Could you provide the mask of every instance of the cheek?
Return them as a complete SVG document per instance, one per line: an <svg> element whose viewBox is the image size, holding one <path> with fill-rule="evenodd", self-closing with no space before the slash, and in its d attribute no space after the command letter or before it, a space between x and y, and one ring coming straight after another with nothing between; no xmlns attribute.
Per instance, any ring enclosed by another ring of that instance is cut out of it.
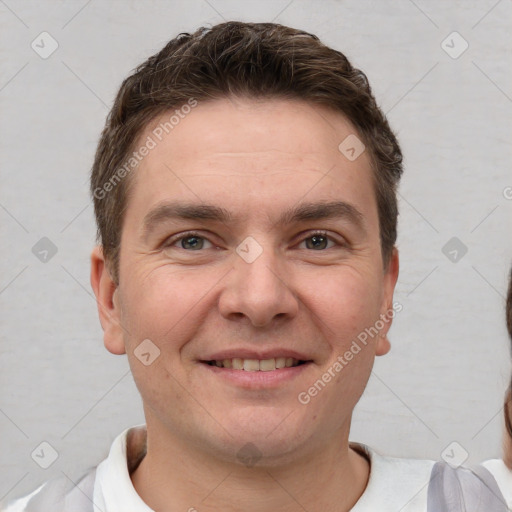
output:
<svg viewBox="0 0 512 512"><path fill-rule="evenodd" d="M130 283L124 291L123 312L126 328L125 336L129 363L136 385L146 405L152 409L153 413L159 415L166 402L173 401L173 415L187 415L183 372L180 361L180 351L187 341L194 337L194 332L199 324L198 312L200 308L199 299L203 294L196 288L199 284L199 274L194 278L170 267L162 266L150 270L144 269L135 269L126 281ZM149 353L149 357L142 355Z"/></svg>
<svg viewBox="0 0 512 512"><path fill-rule="evenodd" d="M344 269L336 279L332 279L327 286L328 292L323 303L326 313L325 322L330 328L326 334L332 351L329 359L323 367L322 372L330 371L337 376L329 383L332 387L330 393L326 393L324 398L330 408L338 410L339 415L346 409L347 403L351 408L357 403L367 383L373 364L375 356L374 345L377 337L368 334L371 328L379 318L381 289L380 283L374 274L357 272L353 269Z"/></svg>
<svg viewBox="0 0 512 512"><path fill-rule="evenodd" d="M198 268L183 270L172 268L169 264L148 270L134 271L127 280L128 285L124 292L125 298L123 312L124 322L129 332L128 337L132 346L147 338L151 340L163 351L167 352L180 349L185 342L193 337L193 333L201 324L201 318L204 314L204 309L209 303L208 291L212 289L218 280L218 274L212 273L206 273Z"/></svg>
<svg viewBox="0 0 512 512"><path fill-rule="evenodd" d="M317 280L315 287L305 288L309 298L305 305L310 304L314 311L321 319L329 338L338 344L343 344L349 342L363 330L373 324L378 317L380 309L380 299L381 293L379 283L375 276L350 267L339 267L333 272Z"/></svg>

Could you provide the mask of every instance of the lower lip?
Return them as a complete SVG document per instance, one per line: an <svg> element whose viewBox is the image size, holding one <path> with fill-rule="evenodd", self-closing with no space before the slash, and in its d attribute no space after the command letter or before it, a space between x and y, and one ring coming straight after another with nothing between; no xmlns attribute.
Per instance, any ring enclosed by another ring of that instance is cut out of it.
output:
<svg viewBox="0 0 512 512"><path fill-rule="evenodd" d="M237 385L250 389L259 389L272 387L276 387L294 379L304 372L312 363L309 362L293 367L287 367L269 371L249 371L228 369L210 365L206 363L200 363L206 370L211 372L215 375Z"/></svg>

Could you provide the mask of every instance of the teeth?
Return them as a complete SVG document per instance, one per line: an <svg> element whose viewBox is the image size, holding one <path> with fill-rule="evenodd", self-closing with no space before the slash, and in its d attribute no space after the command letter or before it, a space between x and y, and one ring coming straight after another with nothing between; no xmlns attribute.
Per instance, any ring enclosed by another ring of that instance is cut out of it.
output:
<svg viewBox="0 0 512 512"><path fill-rule="evenodd" d="M244 359L243 365L243 369L246 371L259 371L260 369L260 365L258 360L250 359Z"/></svg>
<svg viewBox="0 0 512 512"><path fill-rule="evenodd" d="M275 359L275 365L276 369L284 368L286 365L286 358L282 357L280 357Z"/></svg>
<svg viewBox="0 0 512 512"><path fill-rule="evenodd" d="M237 370L241 370L244 369L244 364L243 359L237 358L233 358L232 361L232 368Z"/></svg>
<svg viewBox="0 0 512 512"><path fill-rule="evenodd" d="M275 360L276 359L269 359L265 360L261 360L259 363L259 367L260 371L269 371L274 370L276 369Z"/></svg>
<svg viewBox="0 0 512 512"><path fill-rule="evenodd" d="M265 360L247 359L237 358L220 360L218 361L211 361L210 364L218 367L238 370L251 371L271 371L287 367L297 366L299 362L297 359L291 358L280 357Z"/></svg>

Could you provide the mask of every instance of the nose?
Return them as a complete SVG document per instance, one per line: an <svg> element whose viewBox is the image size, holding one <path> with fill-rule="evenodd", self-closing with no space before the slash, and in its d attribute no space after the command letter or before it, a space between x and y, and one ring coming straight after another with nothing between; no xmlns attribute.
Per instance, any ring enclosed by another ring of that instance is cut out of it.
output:
<svg viewBox="0 0 512 512"><path fill-rule="evenodd" d="M286 270L285 262L279 260L279 256L267 246L255 260L251 262L236 254L233 269L227 276L227 281L219 299L219 308L223 317L232 320L237 317L247 317L254 327L265 327L272 323L276 318L293 317L297 314L299 307L298 298L292 290L291 276Z"/></svg>

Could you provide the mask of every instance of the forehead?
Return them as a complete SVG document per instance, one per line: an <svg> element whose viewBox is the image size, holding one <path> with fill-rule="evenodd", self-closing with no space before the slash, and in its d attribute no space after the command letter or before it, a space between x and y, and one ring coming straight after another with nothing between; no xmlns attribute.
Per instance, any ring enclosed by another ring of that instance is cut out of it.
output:
<svg viewBox="0 0 512 512"><path fill-rule="evenodd" d="M284 202L297 203L303 196L306 201L340 199L340 194L358 201L368 201L373 195L370 159L366 151L353 161L340 150L340 144L358 136L356 130L344 116L325 107L297 100L268 99L264 100L228 98L199 103L187 112L166 112L148 125L139 139L139 146L151 139L154 146L142 160L132 178L132 192L128 207L147 209L172 197L187 198L200 204L207 196L208 202L227 203L246 211L263 206L270 208Z"/></svg>
<svg viewBox="0 0 512 512"><path fill-rule="evenodd" d="M357 131L345 116L326 107L298 100L239 98L234 97L200 102L193 108L187 109L187 114L181 113L179 108L161 115L147 126L141 138L152 137L157 145L156 151L151 151L148 160L166 151L178 162L214 156L235 159L245 153L259 153L257 167L266 160L274 163L279 153L288 152L287 158L295 154L298 160L305 158L314 161L334 163L340 156L339 144L348 136L357 135ZM361 160L366 160L364 153Z"/></svg>

